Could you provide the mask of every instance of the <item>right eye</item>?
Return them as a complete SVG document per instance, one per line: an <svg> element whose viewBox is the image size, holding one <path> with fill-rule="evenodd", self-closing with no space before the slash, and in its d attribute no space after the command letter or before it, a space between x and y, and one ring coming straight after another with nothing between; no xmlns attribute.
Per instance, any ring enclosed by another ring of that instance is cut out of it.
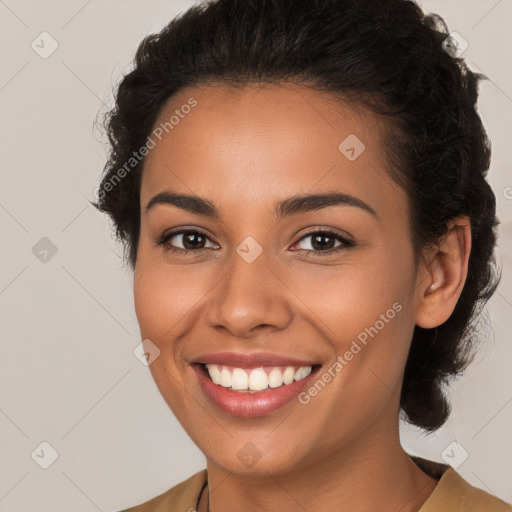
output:
<svg viewBox="0 0 512 512"><path fill-rule="evenodd" d="M155 244L159 246L163 246L164 250L173 253L179 252L184 255L192 253L199 253L207 249L204 244L210 241L214 248L219 247L213 243L205 233L196 229L183 229L170 232L166 232L162 234L155 240ZM172 239L181 240L182 247L176 247L175 243L170 243L174 240Z"/></svg>

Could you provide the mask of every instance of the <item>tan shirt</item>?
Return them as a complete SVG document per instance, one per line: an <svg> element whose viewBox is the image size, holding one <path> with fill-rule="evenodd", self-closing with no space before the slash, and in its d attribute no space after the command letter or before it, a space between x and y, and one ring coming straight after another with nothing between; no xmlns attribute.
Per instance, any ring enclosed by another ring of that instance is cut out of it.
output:
<svg viewBox="0 0 512 512"><path fill-rule="evenodd" d="M433 477L440 479L433 492L418 512L512 512L512 506L484 491L472 486L461 477L454 469L449 466L413 457L416 464ZM145 503L121 512L194 512L201 492L207 481L207 470L205 469L160 495Z"/></svg>

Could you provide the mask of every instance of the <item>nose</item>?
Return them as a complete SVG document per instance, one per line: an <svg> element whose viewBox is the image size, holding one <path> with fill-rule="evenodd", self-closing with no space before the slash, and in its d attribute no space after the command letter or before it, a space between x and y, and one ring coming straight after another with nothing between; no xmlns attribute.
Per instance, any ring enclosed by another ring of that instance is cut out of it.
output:
<svg viewBox="0 0 512 512"><path fill-rule="evenodd" d="M250 338L259 334L262 329L273 330L285 329L292 320L291 300L293 296L289 289L278 276L277 271L273 270L265 251L255 260L248 264L235 250L228 264L227 274L215 288L215 294L210 304L207 316L209 323L213 328L226 331L237 338Z"/></svg>

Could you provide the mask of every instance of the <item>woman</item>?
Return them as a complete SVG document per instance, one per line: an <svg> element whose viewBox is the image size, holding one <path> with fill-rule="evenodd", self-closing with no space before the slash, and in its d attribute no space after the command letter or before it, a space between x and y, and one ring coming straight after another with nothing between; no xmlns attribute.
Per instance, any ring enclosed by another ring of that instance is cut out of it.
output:
<svg viewBox="0 0 512 512"><path fill-rule="evenodd" d="M456 511L511 511L510 505L468 484L450 467L409 456L399 444L399 416L430 432L445 423L450 409L441 387L468 365L476 337L472 323L498 284L493 257L496 236L495 197L485 178L490 158L489 142L475 109L479 76L471 72L457 56L441 19L423 14L416 4L406 0L217 0L195 6L139 45L133 70L121 81L107 125L112 149L99 192L97 207L112 217L134 273L135 306L150 370L162 395L188 434L207 457L207 469L132 511L288 511L373 510L411 512Z"/></svg>

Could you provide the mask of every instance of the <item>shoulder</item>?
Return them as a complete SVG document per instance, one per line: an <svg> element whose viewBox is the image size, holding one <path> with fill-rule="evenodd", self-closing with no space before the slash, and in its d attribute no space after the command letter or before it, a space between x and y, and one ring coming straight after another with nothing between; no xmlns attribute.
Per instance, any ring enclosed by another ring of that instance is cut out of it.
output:
<svg viewBox="0 0 512 512"><path fill-rule="evenodd" d="M434 491L421 508L419 512L444 512L448 510L451 512L512 512L512 506L491 494L471 485L465 480L451 467L447 467L443 473Z"/></svg>
<svg viewBox="0 0 512 512"><path fill-rule="evenodd" d="M207 474L206 470L202 470L189 478L173 487L165 492L146 502L120 512L171 512L175 511L186 512L195 508L198 497L207 479Z"/></svg>
<svg viewBox="0 0 512 512"><path fill-rule="evenodd" d="M458 500L462 510L470 512L512 512L512 505L508 504L495 496L471 485L465 480L453 469L449 467L442 477L443 489L448 492Z"/></svg>

